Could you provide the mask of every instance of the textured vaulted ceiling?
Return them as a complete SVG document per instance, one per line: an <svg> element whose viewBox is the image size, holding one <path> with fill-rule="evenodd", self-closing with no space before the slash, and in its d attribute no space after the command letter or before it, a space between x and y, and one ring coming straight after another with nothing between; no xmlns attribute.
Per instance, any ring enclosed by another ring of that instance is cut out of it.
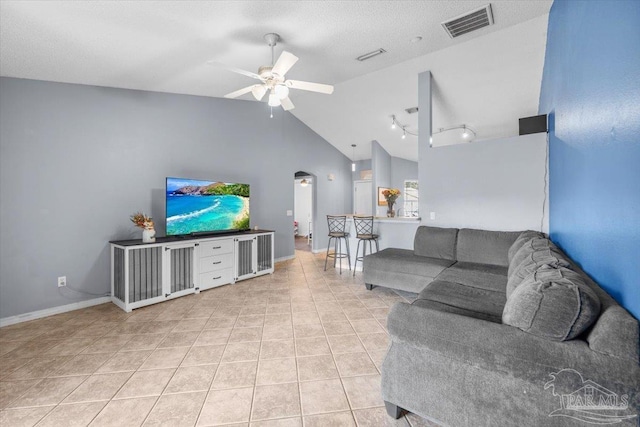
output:
<svg viewBox="0 0 640 427"><path fill-rule="evenodd" d="M431 69L434 77L434 129L465 123L477 131L479 139L517 134L517 118L537 113L546 35L546 19L552 0L526 1L491 1L496 24L453 40L442 29L441 22L486 4L482 1L4 1L0 2L0 72L2 76L217 97L253 83L250 78L206 65L208 59L256 72L258 67L270 63L270 50L261 37L271 31L283 36L275 55L284 48L301 58L286 77L336 85L333 96L295 91L290 95L297 108L291 112L348 156L352 155L351 143L358 144L355 159L369 158L371 140L378 140L392 155L415 160L417 156L417 139L411 136L404 140L388 128L392 113L414 133L418 118L404 114L404 108L417 106L417 73ZM356 56L383 47L387 53L365 62L357 62ZM417 44L409 40L416 36L424 38Z"/></svg>

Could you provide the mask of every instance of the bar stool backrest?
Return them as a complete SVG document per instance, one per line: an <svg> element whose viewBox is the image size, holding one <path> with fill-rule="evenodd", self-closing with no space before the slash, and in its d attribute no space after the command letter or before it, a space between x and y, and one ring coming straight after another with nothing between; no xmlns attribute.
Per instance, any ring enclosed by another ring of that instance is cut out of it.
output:
<svg viewBox="0 0 640 427"><path fill-rule="evenodd" d="M354 220L356 231L357 237L365 235L369 236L373 234L373 230L374 216L354 216Z"/></svg>
<svg viewBox="0 0 640 427"><path fill-rule="evenodd" d="M336 234L345 233L346 229L346 216L341 216L327 215L329 234Z"/></svg>

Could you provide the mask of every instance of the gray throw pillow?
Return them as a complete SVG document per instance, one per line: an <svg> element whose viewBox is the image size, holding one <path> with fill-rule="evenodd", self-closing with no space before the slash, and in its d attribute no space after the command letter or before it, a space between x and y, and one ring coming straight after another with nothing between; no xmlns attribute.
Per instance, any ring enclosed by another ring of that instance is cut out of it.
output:
<svg viewBox="0 0 640 427"><path fill-rule="evenodd" d="M544 233L528 230L521 233L511 246L508 251L508 260L510 263L514 256L521 247L525 245L528 241L534 238L545 238L547 237Z"/></svg>
<svg viewBox="0 0 640 427"><path fill-rule="evenodd" d="M540 249L530 253L527 257L523 259L519 266L515 268L509 276L506 288L506 296L508 298L516 287L522 283L524 279L539 269L542 265L547 265L554 268L559 268L561 267L570 268L570 262L562 253L555 249L551 248L546 248L544 249Z"/></svg>
<svg viewBox="0 0 640 427"><path fill-rule="evenodd" d="M502 320L504 324L511 325L531 334L557 341L563 341L575 338L587 329L597 318L600 312L600 302L596 294L585 282L580 274L565 268L556 269L548 266L543 266L529 276L516 288L508 299L503 311Z"/></svg>
<svg viewBox="0 0 640 427"><path fill-rule="evenodd" d="M518 251L517 251L509 262L508 273L509 278L520 265L525 258L526 258L533 252L544 249L558 249L548 238L532 238L524 243Z"/></svg>

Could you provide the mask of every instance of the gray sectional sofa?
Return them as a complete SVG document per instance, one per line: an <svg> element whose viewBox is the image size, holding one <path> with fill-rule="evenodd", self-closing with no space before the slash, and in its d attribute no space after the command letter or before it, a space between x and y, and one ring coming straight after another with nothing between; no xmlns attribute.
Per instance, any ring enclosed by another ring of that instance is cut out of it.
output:
<svg viewBox="0 0 640 427"><path fill-rule="evenodd" d="M382 392L389 414L397 418L404 409L446 425L457 426L571 426L601 424L637 426L640 407L639 322L594 282L543 234L531 231L511 232L428 227L420 226L416 233L413 250L387 249L364 257L364 276L367 287L380 286L419 293L414 303L396 303L388 315L388 327L391 343L382 366Z"/></svg>

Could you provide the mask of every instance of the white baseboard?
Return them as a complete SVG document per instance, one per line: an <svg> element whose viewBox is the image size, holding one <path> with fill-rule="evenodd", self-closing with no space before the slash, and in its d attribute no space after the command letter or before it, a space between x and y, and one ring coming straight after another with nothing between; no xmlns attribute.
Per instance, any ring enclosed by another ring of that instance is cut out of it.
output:
<svg viewBox="0 0 640 427"><path fill-rule="evenodd" d="M19 315L4 318L0 318L0 327L8 326L19 323L37 319L53 315L93 306L109 302L111 302L111 297L106 296L82 301L74 303L26 313Z"/></svg>
<svg viewBox="0 0 640 427"><path fill-rule="evenodd" d="M321 253L325 253L327 250L327 248L323 248L321 249L315 249L311 251L315 254Z"/></svg>

